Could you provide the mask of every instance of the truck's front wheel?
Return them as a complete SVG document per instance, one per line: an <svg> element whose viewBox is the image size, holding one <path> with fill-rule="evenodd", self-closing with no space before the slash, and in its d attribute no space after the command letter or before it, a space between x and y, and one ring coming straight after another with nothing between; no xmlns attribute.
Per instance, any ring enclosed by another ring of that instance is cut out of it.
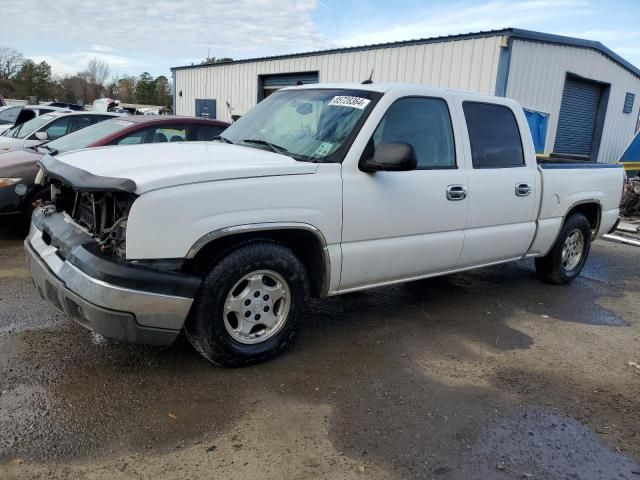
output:
<svg viewBox="0 0 640 480"><path fill-rule="evenodd" d="M294 339L303 306L308 296L309 289L305 266L292 251L284 246L270 241L255 241L240 246L227 254L211 268L205 278L185 328L186 334L191 343L205 358L218 365L228 367L243 366L269 359L288 347Z"/></svg>
<svg viewBox="0 0 640 480"><path fill-rule="evenodd" d="M554 284L565 284L577 277L581 271L589 254L591 242L591 225L585 216L579 213L575 213L568 218L562 227L559 235L550 252L544 257L535 259L536 272L543 281Z"/></svg>

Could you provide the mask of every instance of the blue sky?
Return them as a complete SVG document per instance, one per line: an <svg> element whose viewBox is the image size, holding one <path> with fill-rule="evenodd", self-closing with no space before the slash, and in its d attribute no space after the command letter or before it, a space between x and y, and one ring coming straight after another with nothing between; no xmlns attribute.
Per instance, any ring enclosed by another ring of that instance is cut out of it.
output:
<svg viewBox="0 0 640 480"><path fill-rule="evenodd" d="M527 0L523 1L493 0L450 1L386 0L180 0L82 0L2 0L2 26L0 30L0 47L13 47L34 59L48 61L59 76L72 74L85 68L88 60L95 56L108 61L113 75L138 74L146 70L153 75L170 75L169 67L199 62L208 54L219 57L243 58L376 43L511 27L516 27L600 41L640 68L640 0L627 0L612 2L585 0Z"/></svg>

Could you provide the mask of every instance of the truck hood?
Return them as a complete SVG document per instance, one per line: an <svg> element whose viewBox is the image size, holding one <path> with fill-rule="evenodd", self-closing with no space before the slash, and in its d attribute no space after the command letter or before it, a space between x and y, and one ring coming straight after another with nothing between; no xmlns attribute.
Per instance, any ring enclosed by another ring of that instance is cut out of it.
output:
<svg viewBox="0 0 640 480"><path fill-rule="evenodd" d="M89 174L83 176L85 185L88 178L102 177L129 181L129 185L135 184L135 193L140 194L151 190L192 183L244 178L285 175L310 174L317 170L317 164L297 161L285 155L270 152L255 148L232 145L215 142L176 142L141 145L105 147L79 150L56 156L58 163L45 166L46 170L55 176L57 170L65 170L64 175L69 179L69 166Z"/></svg>

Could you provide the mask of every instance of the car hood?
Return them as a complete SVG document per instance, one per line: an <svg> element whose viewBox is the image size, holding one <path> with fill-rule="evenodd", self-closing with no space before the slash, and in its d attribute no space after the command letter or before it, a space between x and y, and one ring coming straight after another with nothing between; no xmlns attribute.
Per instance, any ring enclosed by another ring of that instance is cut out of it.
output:
<svg viewBox="0 0 640 480"><path fill-rule="evenodd" d="M55 157L61 163L87 172L93 176L129 180L135 183L135 193L140 194L151 190L192 183L269 176L307 174L315 173L318 164L297 161L285 155L270 152L254 148L225 144L218 142L176 142L142 145L105 147L80 150L59 155Z"/></svg>
<svg viewBox="0 0 640 480"><path fill-rule="evenodd" d="M0 177L5 178L24 178L25 174L34 175L38 171L37 162L41 157L41 154L34 152L20 149L18 150L2 153L0 153Z"/></svg>
<svg viewBox="0 0 640 480"><path fill-rule="evenodd" d="M0 154L6 152L14 150L22 149L24 145L24 139L19 139L10 137L6 137L0 136Z"/></svg>

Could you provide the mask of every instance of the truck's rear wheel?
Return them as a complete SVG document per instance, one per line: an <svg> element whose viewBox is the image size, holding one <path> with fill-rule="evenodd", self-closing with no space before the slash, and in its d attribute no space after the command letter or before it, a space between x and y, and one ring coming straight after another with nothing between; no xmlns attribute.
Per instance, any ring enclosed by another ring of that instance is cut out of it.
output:
<svg viewBox="0 0 640 480"><path fill-rule="evenodd" d="M204 278L202 286L185 327L187 337L191 343L205 358L218 365L228 367L243 366L266 360L278 354L292 343L299 323L300 313L308 296L309 288L306 272L303 264L291 250L280 244L266 240L247 243L231 251L215 264Z"/></svg>
<svg viewBox="0 0 640 480"><path fill-rule="evenodd" d="M586 217L579 213L572 215L567 219L562 227L559 235L550 252L544 257L536 258L535 265L537 274L543 281L554 284L565 284L576 278L580 273L589 254L591 242L591 226Z"/></svg>

